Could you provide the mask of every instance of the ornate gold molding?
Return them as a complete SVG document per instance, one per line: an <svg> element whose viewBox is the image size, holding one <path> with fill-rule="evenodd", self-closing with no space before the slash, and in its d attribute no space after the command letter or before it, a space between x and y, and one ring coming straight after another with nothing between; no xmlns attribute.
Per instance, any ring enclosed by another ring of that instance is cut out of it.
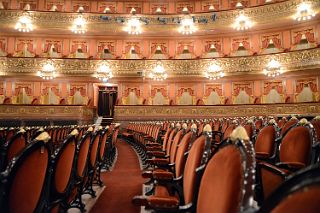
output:
<svg viewBox="0 0 320 213"><path fill-rule="evenodd" d="M76 120L92 120L95 115L93 110L95 109L84 106L49 106L31 105L0 105L0 119L33 119L35 120L39 119L43 120L50 119L71 120L69 119Z"/></svg>
<svg viewBox="0 0 320 213"><path fill-rule="evenodd" d="M287 1L254 7L244 9L244 13L250 17L255 22L262 24L270 24L274 25L274 19L278 23L282 20L286 20L288 16L293 15L296 11L297 6L302 0L291 0ZM118 33L123 31L122 19L128 18L128 15L124 14L109 14L83 13L84 17L88 23L89 31L94 29L95 33L99 32L104 33L109 32ZM73 21L78 15L77 13L47 12L38 12L30 11L29 13L35 25L40 28L56 30L57 29L64 30L71 25ZM215 19L212 18L213 13L198 13L193 14L196 20L200 20L199 30L217 29L217 27L225 28L230 26L233 22L235 17L239 14L239 10L227 10L225 11L219 11L214 13L219 18ZM148 23L144 27L144 32L154 32L155 29L158 32L166 31L174 28L178 25L175 19L183 15L149 15L143 14L142 17L146 19ZM1 28L13 26L18 19L18 18L22 13L22 11L10 10L0 10ZM310 0L316 10L319 10L320 4L319 0ZM167 23L162 25L160 21L159 23L158 17L165 18Z"/></svg>
<svg viewBox="0 0 320 213"><path fill-rule="evenodd" d="M261 74L263 69L270 60L273 59L279 61L286 71L295 71L320 68L320 48L268 55L264 55L243 57L216 58L216 63L220 65L228 76L243 74ZM211 60L207 59L194 59L190 60L161 60L170 77L189 76L203 76L203 73L208 66ZM47 59L43 58L14 58L0 57L0 75L8 75L27 74L29 73L34 74L40 69ZM101 62L101 60L67 59L53 59L57 69L57 73L61 75L75 75L84 76L93 75ZM109 65L112 70L115 77L136 77L141 76L141 72L144 71L149 72L155 65L157 60L108 60Z"/></svg>
<svg viewBox="0 0 320 213"><path fill-rule="evenodd" d="M320 103L297 103L293 104L272 104L250 105L233 105L223 106L219 105L215 106L115 106L115 121L128 121L151 120L181 119L209 118L216 117L223 117L246 116L266 116L271 115L275 116L290 115L294 114L297 115L311 116L315 116L320 114Z"/></svg>

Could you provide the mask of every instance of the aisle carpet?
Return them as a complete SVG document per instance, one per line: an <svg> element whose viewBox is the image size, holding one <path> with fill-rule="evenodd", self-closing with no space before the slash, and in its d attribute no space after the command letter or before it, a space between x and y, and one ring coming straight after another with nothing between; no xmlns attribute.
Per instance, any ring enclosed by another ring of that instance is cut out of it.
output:
<svg viewBox="0 0 320 213"><path fill-rule="evenodd" d="M134 150L125 142L121 139L118 139L116 146L118 151L118 157L115 166L111 172L106 172L102 173L102 179L106 187L89 213L98 213L102 212L107 213L136 213L140 212L140 207L136 207L131 204L131 200L134 195L141 195L142 185L145 181L141 176L140 164L137 156Z"/></svg>

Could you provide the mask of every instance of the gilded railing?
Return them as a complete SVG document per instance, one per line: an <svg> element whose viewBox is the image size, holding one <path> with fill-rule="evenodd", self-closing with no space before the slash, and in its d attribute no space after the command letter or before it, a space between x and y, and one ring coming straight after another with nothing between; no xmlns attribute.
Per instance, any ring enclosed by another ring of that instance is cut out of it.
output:
<svg viewBox="0 0 320 213"><path fill-rule="evenodd" d="M22 119L43 120L43 121L48 119L51 120L57 119L60 120L88 120L86 121L93 120L95 114L94 109L86 106L61 106L55 105L57 106L51 105L0 105L0 119L4 119L8 120L17 119L21 120Z"/></svg>
<svg viewBox="0 0 320 213"><path fill-rule="evenodd" d="M309 116L315 116L320 114L320 103L294 103L290 104L269 104L247 105L231 105L203 106L115 106L115 121L134 121L145 120L190 119L204 118L223 117L253 116L267 116L271 115L276 116L298 115Z"/></svg>
<svg viewBox="0 0 320 213"><path fill-rule="evenodd" d="M281 20L285 20L296 12L297 6L302 0L290 0L282 2L266 5L253 7L243 9L244 13L252 19L252 21L262 24L275 24L276 19L278 24ZM108 14L88 13L84 13L83 16L89 24L88 27L88 31L93 30L96 32L110 32L117 33L123 31L123 23L129 16L125 14ZM65 29L69 26L70 27L73 21L78 15L77 13L49 12L36 12L30 11L29 14L37 28L52 29ZM228 10L211 13L198 13L192 14L199 25L199 29L207 30L219 27L221 28L230 27L235 17L239 15L239 10ZM140 15L145 23L144 27L144 31L151 32L157 31L158 32L171 30L178 25L178 19L183 15L148 15L144 14ZM22 12L14 10L0 10L0 27L4 28L13 26ZM312 3L316 11L319 10L320 4L319 0L310 0Z"/></svg>
<svg viewBox="0 0 320 213"><path fill-rule="evenodd" d="M285 71L296 71L320 68L320 48L268 55L240 57L217 58L216 63L220 65L227 75L250 74L259 74L271 59L276 59L284 67ZM36 74L36 72L40 70L47 59L43 58L26 58L4 57L0 57L0 75ZM194 59L190 60L161 60L170 77L185 76L202 76L204 71L206 70L211 60L207 59ZM54 59L56 69L58 74L63 75L77 75L84 76L93 75L96 70L102 61L100 60L91 60L66 58L64 59ZM147 72L153 69L156 63L156 60L106 60L112 70L115 77L120 77L141 76L142 72L143 71Z"/></svg>

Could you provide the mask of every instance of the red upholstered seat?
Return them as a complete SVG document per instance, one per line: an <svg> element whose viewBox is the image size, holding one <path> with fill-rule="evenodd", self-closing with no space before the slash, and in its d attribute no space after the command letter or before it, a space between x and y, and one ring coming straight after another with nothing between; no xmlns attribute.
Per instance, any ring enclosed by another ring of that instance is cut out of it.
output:
<svg viewBox="0 0 320 213"><path fill-rule="evenodd" d="M201 180L197 202L196 213L216 213L220 213L239 212L250 207L250 199L253 199L253 189L252 189L254 177L254 172L251 171L254 167L254 160L251 153L252 144L247 141L238 142L227 144L217 151L217 153L211 158L206 167Z"/></svg>
<svg viewBox="0 0 320 213"><path fill-rule="evenodd" d="M316 164L303 169L296 173L290 176L280 187L275 190L263 204L257 213L267 213L271 212L276 213L288 212L297 213L303 212L314 213L319 212L320 206L319 198L320 196L320 165Z"/></svg>
<svg viewBox="0 0 320 213"><path fill-rule="evenodd" d="M275 144L276 136L276 130L274 126L273 125L269 125L261 129L257 136L256 140L255 145L256 158L260 160L268 160L273 157L275 157L276 151L276 142Z"/></svg>
<svg viewBox="0 0 320 213"><path fill-rule="evenodd" d="M260 201L269 196L285 179L288 175L297 170L307 166L311 163L311 153L312 141L311 132L307 124L306 126L298 126L289 130L282 140L280 146L279 158L279 162L274 165L269 163L263 162L258 163L258 176L261 182L261 186Z"/></svg>
<svg viewBox="0 0 320 213"><path fill-rule="evenodd" d="M1 212L21 213L22 212L30 213L35 212L44 212L44 206L45 184L48 174L48 167L50 160L50 150L46 143L49 135L45 132L40 135L19 154L8 168L5 173L2 173L1 179L3 196L0 200L0 206Z"/></svg>

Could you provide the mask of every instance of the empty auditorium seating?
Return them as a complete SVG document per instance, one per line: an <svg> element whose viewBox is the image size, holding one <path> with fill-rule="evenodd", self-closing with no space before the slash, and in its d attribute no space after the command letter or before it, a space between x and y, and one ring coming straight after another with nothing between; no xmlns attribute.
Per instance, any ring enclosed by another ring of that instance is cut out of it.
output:
<svg viewBox="0 0 320 213"><path fill-rule="evenodd" d="M304 169L296 173L288 178L280 187L275 190L263 204L257 213L266 213L271 212L278 213L285 212L298 213L303 212L314 213L319 212L320 206L319 198L320 194L320 164L315 164Z"/></svg>
<svg viewBox="0 0 320 213"><path fill-rule="evenodd" d="M23 212L29 213L34 212L44 212L45 202L44 196L46 195L46 190L45 184L48 177L48 169L51 158L50 154L50 150L47 143L50 138L47 132L43 132L28 145L10 164L7 168L6 172L1 173L1 199L0 208L2 212L20 213Z"/></svg>
<svg viewBox="0 0 320 213"><path fill-rule="evenodd" d="M232 133L232 140L224 141L209 161L204 171L201 181L197 198L196 211L198 213L205 213L209 212L214 213L244 212L248 211L252 208L254 176L255 176L255 160L252 154L253 152L253 146L249 139L245 129L242 127L237 127L239 128Z"/></svg>
<svg viewBox="0 0 320 213"><path fill-rule="evenodd" d="M302 119L299 123L299 125L290 129L283 138L280 143L279 154L277 162L274 164L263 162L258 163L258 175L260 183L261 191L259 194L260 199L262 200L268 197L278 186L282 184L286 177L294 172L311 164L312 157L311 155L312 153L313 133L312 127L306 119Z"/></svg>
<svg viewBox="0 0 320 213"><path fill-rule="evenodd" d="M210 124L203 128L205 136L200 136L192 145L187 158L183 175L183 180L180 180L180 183L172 183L174 184L173 188L175 189L176 195L168 188L164 185L156 185L154 190L154 194L149 196L141 195L143 196L135 196L133 199L133 203L136 205L141 205L146 206L153 209L163 211L170 211L188 207L192 206L195 198L195 194L197 194L197 181L199 177L200 173L197 171L200 166L205 165L207 158L209 157L210 145L208 150L206 144L211 144L211 129Z"/></svg>
<svg viewBox="0 0 320 213"><path fill-rule="evenodd" d="M61 146L53 156L52 174L50 180L50 189L48 201L48 209L51 213L55 208L57 213L59 209L66 209L67 205L66 200L66 196L69 192L73 174L72 173L76 154L76 150L77 142L76 138L79 132L75 128L70 134L70 135L66 137Z"/></svg>

